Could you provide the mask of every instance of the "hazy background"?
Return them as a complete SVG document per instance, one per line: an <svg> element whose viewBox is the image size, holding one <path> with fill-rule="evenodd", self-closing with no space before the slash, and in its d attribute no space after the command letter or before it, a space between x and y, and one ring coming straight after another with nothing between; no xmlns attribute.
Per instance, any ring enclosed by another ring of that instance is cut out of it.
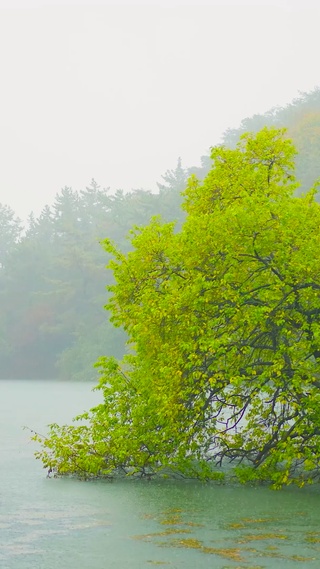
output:
<svg viewBox="0 0 320 569"><path fill-rule="evenodd" d="M221 2L188 3L172 2L161 6L154 2L141 4L96 2L7 0L0 2L0 71L1 75L0 104L0 202L7 203L23 218L33 209L37 214L46 203L51 203L55 194L65 185L78 189L88 185L93 176L103 187L130 189L141 188L154 190L164 171L175 166L180 155L185 167L197 165L202 154L219 141L222 133L229 127L237 127L243 118L289 102L301 92L309 91L319 84L319 32L320 8L317 1Z"/></svg>

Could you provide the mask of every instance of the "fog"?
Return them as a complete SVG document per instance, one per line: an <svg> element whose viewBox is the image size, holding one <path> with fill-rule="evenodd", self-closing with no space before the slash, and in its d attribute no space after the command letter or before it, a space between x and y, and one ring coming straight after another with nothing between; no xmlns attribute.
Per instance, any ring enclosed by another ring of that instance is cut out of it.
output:
<svg viewBox="0 0 320 569"><path fill-rule="evenodd" d="M89 184L92 177L110 190L140 188L156 190L156 183L167 168L174 168L180 155L185 168L199 164L201 155L220 140L222 134L228 127L237 127L243 118L289 102L301 92L309 91L320 84L318 58L319 51L318 28L320 8L317 2L274 1L270 2L209 2L199 5L176 2L160 5L150 2L146 4L94 2L9 1L0 3L1 102L0 141L1 160L0 179L0 203L7 203L24 219L31 209L38 213L66 185L78 190Z"/></svg>

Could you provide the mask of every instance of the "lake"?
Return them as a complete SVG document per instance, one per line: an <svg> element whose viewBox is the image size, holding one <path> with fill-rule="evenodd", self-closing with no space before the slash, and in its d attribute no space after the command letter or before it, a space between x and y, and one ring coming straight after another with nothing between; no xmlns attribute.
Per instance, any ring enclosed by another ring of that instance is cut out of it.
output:
<svg viewBox="0 0 320 569"><path fill-rule="evenodd" d="M43 433L49 422L70 422L71 418L99 401L100 394L91 392L91 384L44 381L1 381L0 402L1 459L0 482L0 569L148 569L156 566L171 569L207 569L318 568L320 563L320 490L317 486L300 489L290 488L280 491L272 491L264 487L253 488L178 481L151 482L134 480L82 482L72 479L47 479L41 464L32 457L36 446L30 439L30 433L22 427L27 426Z"/></svg>

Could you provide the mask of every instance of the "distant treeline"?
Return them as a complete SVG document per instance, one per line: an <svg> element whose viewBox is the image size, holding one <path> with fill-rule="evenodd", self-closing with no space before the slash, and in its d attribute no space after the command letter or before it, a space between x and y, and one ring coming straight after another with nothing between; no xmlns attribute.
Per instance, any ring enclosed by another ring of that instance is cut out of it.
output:
<svg viewBox="0 0 320 569"><path fill-rule="evenodd" d="M81 380L94 379L97 374L92 365L100 355L122 356L125 350L125 334L109 322L108 314L103 308L107 301L106 285L112 283L112 273L105 268L109 260L99 242L108 236L124 251L129 247L126 237L133 225L146 225L152 216L161 215L165 221L176 220L180 225L184 214L180 207L181 195L191 174L203 179L211 167L210 156L202 156L201 167L184 169L179 158L176 169L165 172L156 194L141 189L126 193L119 190L114 194L100 187L94 179L85 190L77 191L65 186L56 197L52 206L45 206L38 218L30 214L25 228L9 206L0 205L0 378L57 378ZM276 108L263 115L256 115L243 121L239 129L229 130L223 135L222 144L233 148L243 132L260 130L264 126L286 127L297 148L297 177L301 182L300 192L308 189L320 174L320 90L317 89L300 97L284 108Z"/></svg>

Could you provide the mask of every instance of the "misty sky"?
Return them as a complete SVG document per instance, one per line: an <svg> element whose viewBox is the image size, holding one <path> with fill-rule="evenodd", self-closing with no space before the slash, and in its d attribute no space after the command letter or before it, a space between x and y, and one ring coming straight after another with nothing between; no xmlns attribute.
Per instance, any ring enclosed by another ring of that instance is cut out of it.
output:
<svg viewBox="0 0 320 569"><path fill-rule="evenodd" d="M32 210L38 214L46 203L51 204L56 193L65 185L78 189L84 188L94 177L102 187L127 190L141 188L154 190L165 170L174 168L180 155L185 167L197 165L202 154L219 141L222 134L228 127L237 127L243 118L289 102L298 95L320 85L319 70L320 41L319 37L320 5L318 1L208 1L200 4L176 2L165 3L147 2L137 5L132 2L109 3L105 1L0 0L1 111L0 120L0 202L8 204L23 218Z"/></svg>

